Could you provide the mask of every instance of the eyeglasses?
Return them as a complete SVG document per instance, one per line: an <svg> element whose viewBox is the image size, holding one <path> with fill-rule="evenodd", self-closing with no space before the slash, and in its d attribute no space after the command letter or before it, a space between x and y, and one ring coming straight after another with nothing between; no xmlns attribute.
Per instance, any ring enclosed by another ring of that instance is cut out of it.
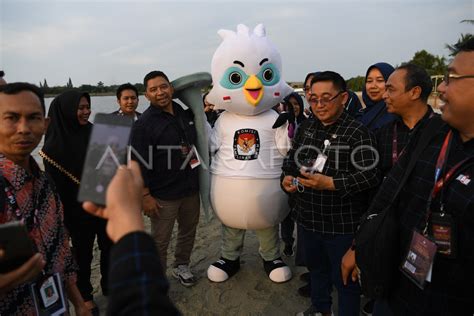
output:
<svg viewBox="0 0 474 316"><path fill-rule="evenodd" d="M459 79L470 78L474 78L474 75L460 75L448 73L446 73L443 78L443 82L444 81L446 85L449 85L449 81L452 79Z"/></svg>
<svg viewBox="0 0 474 316"><path fill-rule="evenodd" d="M317 98L310 97L309 102L309 103L314 104L317 106L319 103L324 106L330 103L331 102L344 92L345 91L341 91L338 93L333 97L324 97L320 99L315 99Z"/></svg>

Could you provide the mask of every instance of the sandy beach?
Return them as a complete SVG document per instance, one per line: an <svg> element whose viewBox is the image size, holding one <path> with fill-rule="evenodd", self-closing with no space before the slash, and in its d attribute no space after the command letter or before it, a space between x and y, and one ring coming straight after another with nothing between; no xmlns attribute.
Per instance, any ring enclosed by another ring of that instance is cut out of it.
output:
<svg viewBox="0 0 474 316"><path fill-rule="evenodd" d="M234 277L223 283L213 283L208 280L206 274L208 266L220 257L221 233L221 224L216 217L207 224L201 216L191 261L191 268L199 280L193 287L187 288L181 285L171 274L171 266L175 247L174 243L176 232L176 225L169 251L168 265L169 269L167 273L170 284L169 296L176 305L183 315L293 315L297 312L304 310L309 306L310 302L309 298L303 298L297 294L297 289L304 284L299 278L300 274L306 271L305 267L294 267L294 257L282 257L291 268L293 272L293 279L283 284L275 284L268 278L263 269L262 261L258 253L258 241L253 231L247 231L244 250L241 259L241 269ZM100 294L99 281L98 249L96 247L93 265L93 282L95 290L95 298L105 315L107 299ZM147 229L149 229L149 221L146 219Z"/></svg>

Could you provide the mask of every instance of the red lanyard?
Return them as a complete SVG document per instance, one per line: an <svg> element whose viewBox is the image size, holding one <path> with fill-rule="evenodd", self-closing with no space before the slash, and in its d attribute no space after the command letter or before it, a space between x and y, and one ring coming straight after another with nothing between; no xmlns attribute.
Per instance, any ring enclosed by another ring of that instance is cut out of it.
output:
<svg viewBox="0 0 474 316"><path fill-rule="evenodd" d="M447 151L449 146L452 139L452 132L451 129L446 136L437 161L435 172L435 183L432 194L432 198L433 200L441 190L443 188L444 184L448 182L460 167L474 157L469 157L459 162L448 171L447 171L443 177L440 177L443 168L446 163L447 155Z"/></svg>
<svg viewBox="0 0 474 316"><path fill-rule="evenodd" d="M446 175L437 181L434 187L432 197L435 198L437 194L442 188L444 184L444 183L448 182L458 169L465 163L469 160L473 158L474 157L468 157L458 163L447 172Z"/></svg>
<svg viewBox="0 0 474 316"><path fill-rule="evenodd" d="M443 186L445 182L446 174L440 179L441 174L444 167L446 163L447 156L447 152L451 142L452 138L452 131L450 130L446 136L445 138L439 154L438 157L435 169L435 174L434 181L435 183L432 194L432 198L434 198ZM453 167L448 173L452 173L453 169Z"/></svg>
<svg viewBox="0 0 474 316"><path fill-rule="evenodd" d="M404 147L400 153L399 155L398 150L398 141L397 126L397 122L394 123L392 142L392 167L398 162L398 158L404 153L405 149Z"/></svg>
<svg viewBox="0 0 474 316"><path fill-rule="evenodd" d="M397 163L398 159L403 153L405 149L404 147L400 153L399 155L398 152L398 142L397 125L397 121L395 121L394 124L392 142L392 167ZM435 114L432 111L428 118L430 118ZM417 128L416 125L415 126L413 129ZM423 117L422 120L424 119Z"/></svg>
<svg viewBox="0 0 474 316"><path fill-rule="evenodd" d="M399 155L398 154L398 150L397 146L398 142L397 127L397 122L394 122L393 134L392 141L392 166L393 166L397 163Z"/></svg>

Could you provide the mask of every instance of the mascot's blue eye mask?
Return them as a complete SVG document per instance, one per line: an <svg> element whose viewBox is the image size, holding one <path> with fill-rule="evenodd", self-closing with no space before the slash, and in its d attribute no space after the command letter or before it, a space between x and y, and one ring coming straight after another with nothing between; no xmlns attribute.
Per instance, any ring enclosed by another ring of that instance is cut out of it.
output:
<svg viewBox="0 0 474 316"><path fill-rule="evenodd" d="M227 89L238 89L243 87L248 79L249 79L249 75L240 68L236 67L229 67L224 73L220 81L221 86ZM260 70L256 76L264 86L270 86L274 85L280 81L280 75L278 70L272 63L268 63L263 65Z"/></svg>

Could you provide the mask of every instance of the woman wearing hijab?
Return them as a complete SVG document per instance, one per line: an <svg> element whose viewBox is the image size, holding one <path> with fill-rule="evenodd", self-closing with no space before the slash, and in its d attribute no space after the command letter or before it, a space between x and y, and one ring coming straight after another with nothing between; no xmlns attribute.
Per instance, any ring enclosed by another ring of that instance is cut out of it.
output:
<svg viewBox="0 0 474 316"><path fill-rule="evenodd" d="M71 236L74 255L79 267L77 278L77 286L87 306L95 316L99 313L98 306L94 303L92 292L93 288L90 281L93 246L96 235L101 253L100 264L102 293L107 296L107 280L109 251L112 243L105 233L106 221L92 216L84 211L81 205L77 200L78 190L92 125L88 120L91 112L90 107L90 97L88 93L77 91L68 91L59 95L52 101L48 113L50 124L46 133L44 146L40 154L43 158L46 172L50 174L54 181L64 207L64 222Z"/></svg>
<svg viewBox="0 0 474 316"><path fill-rule="evenodd" d="M383 62L379 62L369 67L366 73L364 90L362 92L362 97L366 107L358 112L355 117L357 119L367 127L374 133L380 128L394 120L396 117L395 115L387 112L386 104L383 99L383 95L386 89L385 85L388 78L394 71L394 69L390 64ZM362 310L363 314L371 316L375 300L370 300L363 306Z"/></svg>
<svg viewBox="0 0 474 316"><path fill-rule="evenodd" d="M289 129L288 134L290 138L293 138L296 133L297 128L306 118L304 115L304 105L303 100L299 94L295 92L293 92L284 98L284 103L289 114L289 120L288 118L289 125Z"/></svg>
<svg viewBox="0 0 474 316"><path fill-rule="evenodd" d="M381 127L395 119L396 116L387 112L385 103L382 97L385 91L385 84L389 76L393 73L394 69L390 64L383 62L379 62L369 67L366 73L364 90L362 92L362 97L366 107L360 111L356 117L356 118L373 132L377 130Z"/></svg>

